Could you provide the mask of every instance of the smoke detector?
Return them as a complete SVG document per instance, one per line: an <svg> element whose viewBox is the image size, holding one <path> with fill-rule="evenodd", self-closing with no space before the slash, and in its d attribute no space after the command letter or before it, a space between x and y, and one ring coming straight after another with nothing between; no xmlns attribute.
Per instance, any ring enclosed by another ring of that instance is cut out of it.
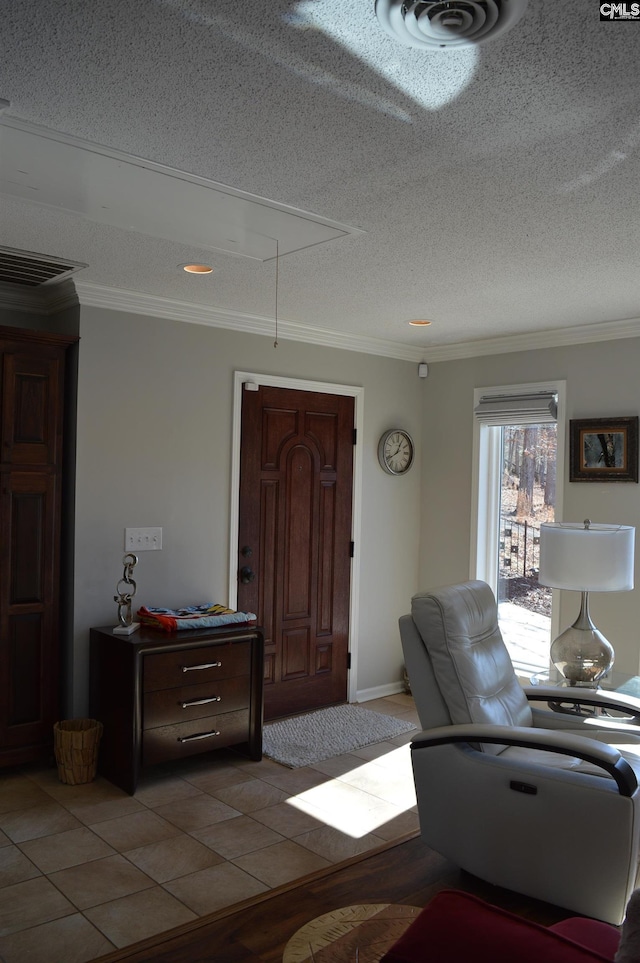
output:
<svg viewBox="0 0 640 963"><path fill-rule="evenodd" d="M525 12L529 0L376 0L375 5L376 16L387 33L405 45L420 48L459 48L472 46L497 37L515 25Z"/></svg>

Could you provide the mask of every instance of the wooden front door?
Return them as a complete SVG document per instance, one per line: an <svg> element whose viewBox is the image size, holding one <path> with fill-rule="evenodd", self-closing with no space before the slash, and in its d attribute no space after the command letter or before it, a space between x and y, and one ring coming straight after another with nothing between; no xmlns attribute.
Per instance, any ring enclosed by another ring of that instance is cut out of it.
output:
<svg viewBox="0 0 640 963"><path fill-rule="evenodd" d="M354 422L354 401L351 397L265 386L252 391L243 386L238 558L238 610L255 612L265 635L265 719L273 718L346 701L347 689Z"/></svg>

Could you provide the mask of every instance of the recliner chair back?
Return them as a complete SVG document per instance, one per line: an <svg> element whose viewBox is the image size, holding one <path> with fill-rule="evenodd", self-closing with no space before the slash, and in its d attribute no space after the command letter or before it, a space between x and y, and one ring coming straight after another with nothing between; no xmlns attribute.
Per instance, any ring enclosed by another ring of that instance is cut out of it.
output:
<svg viewBox="0 0 640 963"><path fill-rule="evenodd" d="M415 652L416 640L411 640L405 651L409 680L415 674L417 687L412 687L423 729L445 724L481 723L517 726L532 726L532 715L530 707L516 676L498 625L497 608L491 588L481 580L469 582L415 595L412 600L412 619L425 654ZM431 705L431 684L427 677L430 673L446 708L449 721ZM483 745L483 750L493 754L501 753L503 747L496 745ZM425 701L422 685L430 685L430 693ZM401 629L404 645L405 635Z"/></svg>

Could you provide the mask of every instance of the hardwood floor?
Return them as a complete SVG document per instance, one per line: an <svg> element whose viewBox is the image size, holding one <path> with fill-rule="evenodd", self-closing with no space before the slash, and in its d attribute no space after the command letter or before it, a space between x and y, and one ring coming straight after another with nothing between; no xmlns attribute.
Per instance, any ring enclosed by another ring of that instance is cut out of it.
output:
<svg viewBox="0 0 640 963"><path fill-rule="evenodd" d="M287 941L304 924L331 910L360 903L398 903L423 907L440 890L448 888L462 889L517 914L545 925L550 925L573 914L559 908L485 883L463 872L427 847L418 835L401 842L387 844L372 854L365 854L340 865L316 873L235 908L178 928L172 932L100 958L96 963L247 963L281 963Z"/></svg>

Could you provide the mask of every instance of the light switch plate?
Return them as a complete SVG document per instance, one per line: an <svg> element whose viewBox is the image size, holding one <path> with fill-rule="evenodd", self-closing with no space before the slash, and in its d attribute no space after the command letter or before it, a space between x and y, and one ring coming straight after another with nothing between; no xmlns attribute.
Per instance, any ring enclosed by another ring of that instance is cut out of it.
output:
<svg viewBox="0 0 640 963"><path fill-rule="evenodd" d="M126 551L137 553L143 551L162 550L162 527L145 527L143 528L125 528L125 542L124 546Z"/></svg>

